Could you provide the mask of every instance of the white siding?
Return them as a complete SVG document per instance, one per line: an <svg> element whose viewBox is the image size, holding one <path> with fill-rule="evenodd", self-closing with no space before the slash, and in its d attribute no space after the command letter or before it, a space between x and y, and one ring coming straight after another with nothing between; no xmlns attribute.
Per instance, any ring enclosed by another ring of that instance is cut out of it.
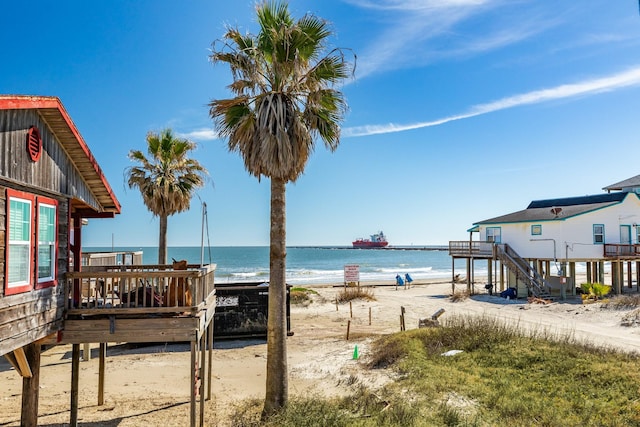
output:
<svg viewBox="0 0 640 427"><path fill-rule="evenodd" d="M508 244L524 258L547 259L569 260L602 258L604 253L604 244L594 244L593 224L603 224L605 231L605 243L614 244L620 244L620 225L626 225L631 226L632 244L640 244L637 240L636 224L640 224L640 200L631 193L623 202L612 206L569 218L547 221L496 224L481 224L479 232L481 241L486 241L486 227L501 227L501 242ZM539 235L531 235L531 225L541 225L543 232Z"/></svg>

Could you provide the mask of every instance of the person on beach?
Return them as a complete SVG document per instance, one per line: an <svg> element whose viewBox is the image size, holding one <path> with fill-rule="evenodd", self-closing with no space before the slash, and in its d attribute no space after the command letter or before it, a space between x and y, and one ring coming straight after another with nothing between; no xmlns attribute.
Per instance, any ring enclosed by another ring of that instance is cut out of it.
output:
<svg viewBox="0 0 640 427"><path fill-rule="evenodd" d="M398 273L396 276L396 280L397 286L404 286L404 282L402 278Z"/></svg>

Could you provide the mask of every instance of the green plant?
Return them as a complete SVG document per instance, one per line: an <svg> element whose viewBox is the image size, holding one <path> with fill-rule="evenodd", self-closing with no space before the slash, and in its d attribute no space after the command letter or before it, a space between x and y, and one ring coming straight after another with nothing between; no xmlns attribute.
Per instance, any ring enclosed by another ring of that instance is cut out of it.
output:
<svg viewBox="0 0 640 427"><path fill-rule="evenodd" d="M611 290L611 286L604 284L596 282L597 283L584 283L580 285L582 292L582 299L586 300L590 299L597 300L609 294Z"/></svg>

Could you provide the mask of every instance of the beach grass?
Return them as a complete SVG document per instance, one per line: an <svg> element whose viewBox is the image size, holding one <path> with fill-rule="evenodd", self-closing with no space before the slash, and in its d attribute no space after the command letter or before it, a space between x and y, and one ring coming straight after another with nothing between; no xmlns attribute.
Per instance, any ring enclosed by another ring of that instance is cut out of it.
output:
<svg viewBox="0 0 640 427"><path fill-rule="evenodd" d="M336 299L338 303L344 303L355 300L376 301L375 294L372 288L368 287L356 286L358 287L346 287L344 288L336 294Z"/></svg>
<svg viewBox="0 0 640 427"><path fill-rule="evenodd" d="M396 373L396 380L377 390L371 390L354 380L354 393L347 397L322 398L317 396L292 398L285 412L265 424L259 424L259 401L246 402L233 417L238 427L258 425L299 426L609 426L640 425L640 373L637 369L640 356L580 342L570 336L554 335L545 329L522 334L517 328L493 317L454 316L443 323L442 327L417 329L381 337L372 345L371 356L364 363L370 369L390 369ZM461 350L449 357L450 350Z"/></svg>

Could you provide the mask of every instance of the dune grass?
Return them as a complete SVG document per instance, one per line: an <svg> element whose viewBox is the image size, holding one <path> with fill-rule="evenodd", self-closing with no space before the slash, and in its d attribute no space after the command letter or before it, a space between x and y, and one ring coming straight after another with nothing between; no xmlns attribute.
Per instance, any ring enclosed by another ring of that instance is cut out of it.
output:
<svg viewBox="0 0 640 427"><path fill-rule="evenodd" d="M375 295L372 289L368 287L362 287L358 286L356 287L346 287L336 294L336 298L338 303L345 303L351 301L360 299L370 301L376 301Z"/></svg>
<svg viewBox="0 0 640 427"><path fill-rule="evenodd" d="M354 382L354 394L346 398L293 397L284 413L264 424L259 422L261 402L255 401L245 402L237 408L233 418L235 426L515 426L640 426L640 372L637 368L640 356L579 342L570 336L558 336L541 329L525 336L517 332L517 328L490 317L452 317L442 327L417 329L382 337L374 343L366 364L369 369L387 368L397 371L398 379L379 390L372 391ZM450 357L442 356L444 352L455 349L463 352Z"/></svg>

